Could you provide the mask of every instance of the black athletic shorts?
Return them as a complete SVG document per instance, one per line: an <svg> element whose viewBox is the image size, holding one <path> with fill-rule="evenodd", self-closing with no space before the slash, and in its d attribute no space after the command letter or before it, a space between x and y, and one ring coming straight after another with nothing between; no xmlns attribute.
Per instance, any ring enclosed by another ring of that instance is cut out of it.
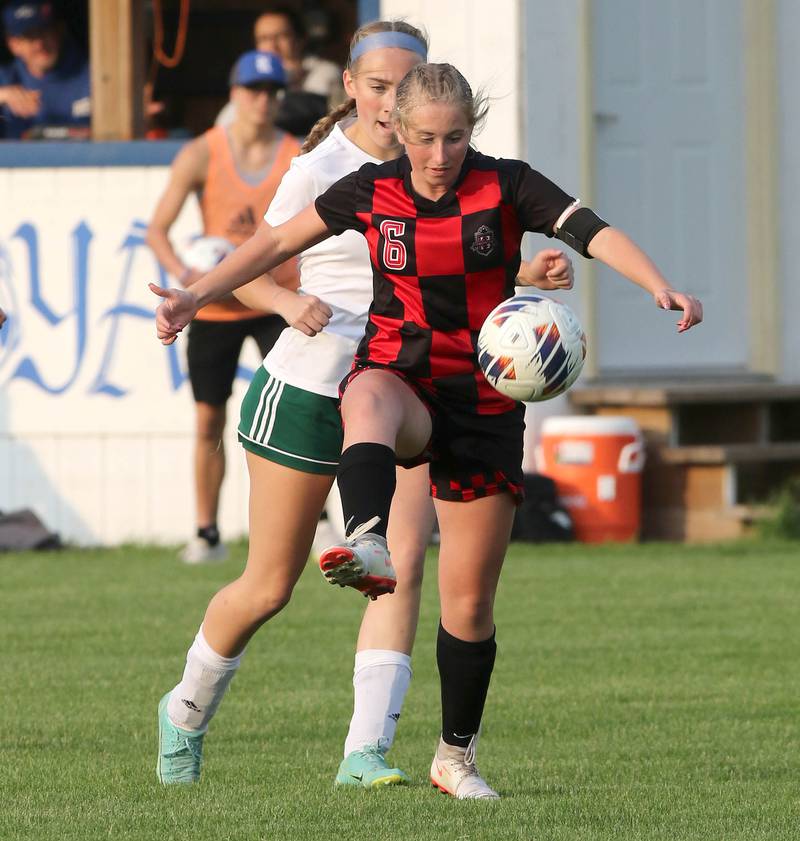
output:
<svg viewBox="0 0 800 841"><path fill-rule="evenodd" d="M190 381L195 402L202 402L217 406L224 405L231 395L242 346L247 337L254 337L263 358L271 348L287 324L279 315L269 315L262 317L232 321L217 321L193 320L188 330L187 355Z"/></svg>
<svg viewBox="0 0 800 841"><path fill-rule="evenodd" d="M398 465L408 468L429 462L431 495L436 498L451 501L468 501L508 491L519 505L524 499L523 460L524 404L519 404L510 411L499 414L477 414L440 401L417 383L400 372L380 365L356 365L342 382L340 389L341 394L358 374L371 368L381 368L397 375L412 388L429 411L432 421L431 440L423 453L411 459L397 459Z"/></svg>

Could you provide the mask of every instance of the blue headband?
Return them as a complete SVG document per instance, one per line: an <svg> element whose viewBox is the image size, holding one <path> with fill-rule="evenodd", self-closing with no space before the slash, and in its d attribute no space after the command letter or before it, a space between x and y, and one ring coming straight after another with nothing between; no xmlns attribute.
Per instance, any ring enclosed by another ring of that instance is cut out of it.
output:
<svg viewBox="0 0 800 841"><path fill-rule="evenodd" d="M427 59L427 47L419 38L406 33L394 31L383 31L365 36L352 50L350 56L351 65L366 52L381 48L399 48L411 51L420 55L423 59Z"/></svg>

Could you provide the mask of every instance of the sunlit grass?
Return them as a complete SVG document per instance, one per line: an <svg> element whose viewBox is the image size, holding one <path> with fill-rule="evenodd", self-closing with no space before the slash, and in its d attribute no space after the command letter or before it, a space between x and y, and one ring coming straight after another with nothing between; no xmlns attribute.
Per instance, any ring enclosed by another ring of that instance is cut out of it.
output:
<svg viewBox="0 0 800 841"><path fill-rule="evenodd" d="M0 686L0 839L282 839L665 839L796 839L800 834L800 741L797 710L800 693L800 543L774 543L689 548L675 545L512 547L497 602L498 656L479 754L481 770L504 797L497 803L456 803L429 788L427 773L440 722L434 654L436 624L435 555L430 558L412 684L392 757L414 780L408 788L373 792L333 790L332 784L351 710L352 652L363 603L356 593L327 587L313 568L303 576L291 605L256 636L206 741L206 762L202 784L188 789L162 789L155 779L155 708L160 695L176 682L209 596L242 566L244 546L223 566L188 569L177 562L173 551L136 547L114 550L0 555Z"/></svg>

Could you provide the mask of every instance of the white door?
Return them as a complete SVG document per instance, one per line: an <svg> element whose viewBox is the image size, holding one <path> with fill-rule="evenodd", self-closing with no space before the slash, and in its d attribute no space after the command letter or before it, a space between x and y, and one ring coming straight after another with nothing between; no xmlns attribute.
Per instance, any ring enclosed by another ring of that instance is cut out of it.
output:
<svg viewBox="0 0 800 841"><path fill-rule="evenodd" d="M645 293L598 263L595 351L601 376L656 374L681 377L741 371L747 368L750 337L747 316L742 13L740 0L592 0L593 91L595 144L593 208L609 222L629 234L655 261L672 285L699 296L705 307L705 323L681 335L676 335L677 314L660 312Z"/></svg>

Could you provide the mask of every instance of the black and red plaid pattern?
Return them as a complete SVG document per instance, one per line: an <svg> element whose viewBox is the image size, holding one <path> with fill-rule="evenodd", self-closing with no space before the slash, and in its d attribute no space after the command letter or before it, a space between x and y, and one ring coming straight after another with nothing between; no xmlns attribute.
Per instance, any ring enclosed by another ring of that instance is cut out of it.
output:
<svg viewBox="0 0 800 841"><path fill-rule="evenodd" d="M432 497L460 501L470 501L507 491L511 493L518 505L524 500L524 487L521 483L512 481L502 471L494 471L489 475L485 473L479 473L471 476L465 481L450 479L445 486L443 482L431 482L431 493Z"/></svg>
<svg viewBox="0 0 800 841"><path fill-rule="evenodd" d="M470 150L455 186L435 202L414 192L407 157L380 165L368 164L335 184L315 201L317 210L329 229L338 234L349 229L360 230L367 239L373 268L374 296L364 337L357 352L356 363L384 365L404 373L443 402L477 414L496 414L510 411L516 404L493 389L483 377L476 356L477 336L485 318L496 305L513 294L520 263L520 243L524 231L535 231L551 236L555 221L574 199L522 161L491 158Z"/></svg>

